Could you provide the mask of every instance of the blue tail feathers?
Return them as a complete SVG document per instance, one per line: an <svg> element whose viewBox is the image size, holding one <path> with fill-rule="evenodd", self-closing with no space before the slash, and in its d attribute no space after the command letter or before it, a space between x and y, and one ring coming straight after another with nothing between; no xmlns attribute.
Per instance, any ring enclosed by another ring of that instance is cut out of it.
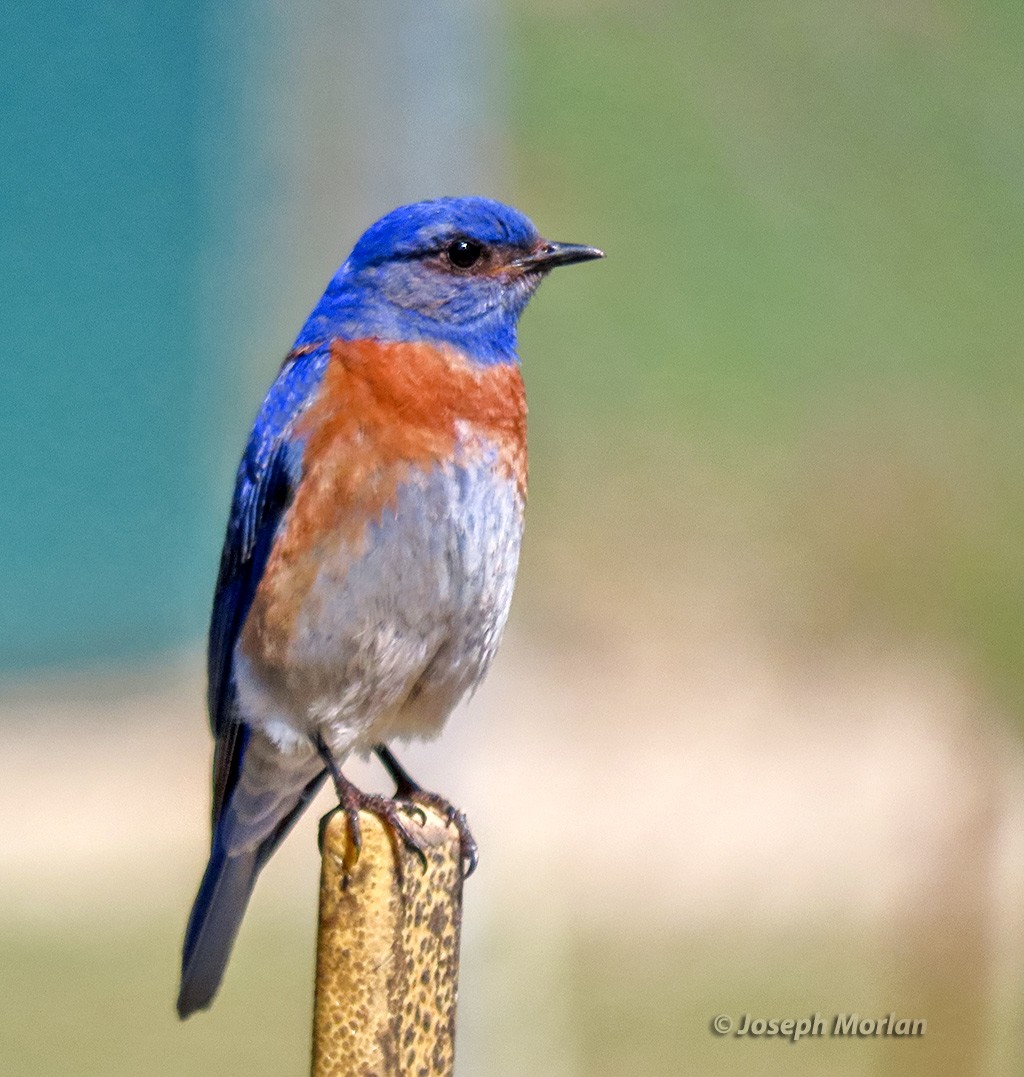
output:
<svg viewBox="0 0 1024 1077"><path fill-rule="evenodd" d="M296 795L292 806L273 830L259 845L227 852L222 837L228 830L226 821L233 811L231 804L223 811L215 832L210 857L189 918L183 949L181 982L177 1003L177 1014L183 1019L198 1010L208 1007L218 989L258 873L316 794L326 776L326 770L321 770Z"/></svg>
<svg viewBox="0 0 1024 1077"><path fill-rule="evenodd" d="M188 922L183 952L181 984L177 1004L177 1011L181 1019L209 1005L219 985L246 908L260 865L259 849L254 848L229 856L216 840Z"/></svg>

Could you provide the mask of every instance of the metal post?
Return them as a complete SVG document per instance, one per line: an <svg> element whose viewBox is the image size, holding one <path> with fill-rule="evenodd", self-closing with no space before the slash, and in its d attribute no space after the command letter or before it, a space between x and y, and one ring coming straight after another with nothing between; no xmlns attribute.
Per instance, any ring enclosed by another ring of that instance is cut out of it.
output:
<svg viewBox="0 0 1024 1077"><path fill-rule="evenodd" d="M359 859L348 875L344 867L349 838L344 814L332 815L324 829L313 1029L313 1077L425 1075L451 1077L454 1071L454 1042L462 894L462 878L459 836L437 814L428 810L424 826L410 818L410 829L420 837L427 865L404 849L396 855L396 844L376 815L360 813L363 842Z"/></svg>

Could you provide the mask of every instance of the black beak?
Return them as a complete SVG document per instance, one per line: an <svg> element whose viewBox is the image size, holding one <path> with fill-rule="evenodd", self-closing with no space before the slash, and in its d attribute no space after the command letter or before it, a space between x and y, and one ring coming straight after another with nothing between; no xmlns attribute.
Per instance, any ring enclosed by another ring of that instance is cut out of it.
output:
<svg viewBox="0 0 1024 1077"><path fill-rule="evenodd" d="M541 245L530 253L514 260L510 265L528 272L545 272L553 268L606 257L604 252L596 248L583 245L542 241Z"/></svg>

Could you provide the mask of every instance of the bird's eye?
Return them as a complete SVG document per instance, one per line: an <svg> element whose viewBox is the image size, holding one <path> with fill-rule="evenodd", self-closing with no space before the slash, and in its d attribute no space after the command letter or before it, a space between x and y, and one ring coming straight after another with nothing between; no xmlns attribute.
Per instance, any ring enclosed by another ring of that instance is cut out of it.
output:
<svg viewBox="0 0 1024 1077"><path fill-rule="evenodd" d="M478 262L484 253L484 249L482 245L471 240L465 239L458 239L449 244L445 249L445 253L451 265L458 269L469 269Z"/></svg>

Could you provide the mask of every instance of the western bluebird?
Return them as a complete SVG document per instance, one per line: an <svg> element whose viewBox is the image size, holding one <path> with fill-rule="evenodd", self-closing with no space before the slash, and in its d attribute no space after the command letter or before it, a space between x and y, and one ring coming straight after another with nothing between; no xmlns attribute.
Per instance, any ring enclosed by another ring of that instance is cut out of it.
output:
<svg viewBox="0 0 1024 1077"><path fill-rule="evenodd" d="M496 651L509 609L519 554L526 486L526 405L515 344L518 318L544 275L552 268L604 256L595 248L546 241L523 214L484 198L448 198L400 207L377 222L360 238L309 317L263 403L239 466L214 599L208 650L208 706L215 739L211 852L186 930L178 1011L181 1018L209 1005L218 986L257 874L329 774L348 818L353 848L359 850L358 809L366 807L384 817L407 844L412 841L396 805L418 798L441 805L458 825L470 871L476 851L461 815L414 784L384 745L393 738L432 737L464 694L480 681ZM395 799L363 794L344 778L340 768L350 753L376 752L397 784Z"/></svg>

